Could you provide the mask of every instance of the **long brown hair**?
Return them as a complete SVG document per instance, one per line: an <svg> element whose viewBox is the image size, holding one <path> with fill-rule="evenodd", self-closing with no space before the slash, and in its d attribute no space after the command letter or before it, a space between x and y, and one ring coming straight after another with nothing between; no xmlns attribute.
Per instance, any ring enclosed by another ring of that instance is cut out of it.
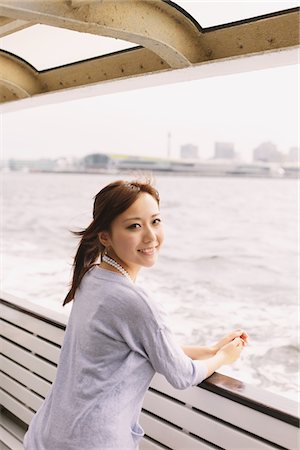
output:
<svg viewBox="0 0 300 450"><path fill-rule="evenodd" d="M100 242L98 235L99 231L110 231L111 225L114 219L130 207L137 199L141 193L148 193L159 203L159 195L150 180L145 182L134 181L130 182L122 180L118 180L104 187L94 198L93 215L93 220L87 228L81 231L71 232L81 238L73 263L73 274L71 288L62 304L65 305L74 299L75 293L80 284L83 277L86 273L95 263L104 250L104 246Z"/></svg>

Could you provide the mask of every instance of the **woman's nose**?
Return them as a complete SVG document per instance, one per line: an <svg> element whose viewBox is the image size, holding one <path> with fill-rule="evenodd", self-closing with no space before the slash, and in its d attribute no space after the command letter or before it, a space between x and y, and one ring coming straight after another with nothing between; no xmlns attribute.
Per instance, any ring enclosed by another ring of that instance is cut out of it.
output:
<svg viewBox="0 0 300 450"><path fill-rule="evenodd" d="M144 242L150 242L156 240L156 236L155 232L151 227L147 227L147 229L145 229L145 233L143 239Z"/></svg>

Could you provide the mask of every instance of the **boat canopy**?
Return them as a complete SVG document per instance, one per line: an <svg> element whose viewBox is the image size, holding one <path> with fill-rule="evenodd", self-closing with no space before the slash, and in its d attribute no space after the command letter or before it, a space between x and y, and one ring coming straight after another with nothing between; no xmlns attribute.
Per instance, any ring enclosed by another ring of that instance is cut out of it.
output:
<svg viewBox="0 0 300 450"><path fill-rule="evenodd" d="M17 109L30 106L26 99L38 99L34 104L57 101L48 94L67 93L59 101L96 95L110 92L108 80L124 80L121 90L199 78L297 63L299 59L299 7L292 8L205 28L190 14L177 3L164 0L111 0L105 1L65 0L0 0L0 38L16 34L27 28L34 29L38 40L40 26L58 30L66 30L83 38L88 35L112 38L121 46L119 50L41 69L37 64L30 61L15 48L12 52L2 43L0 53L0 102L6 104L4 111L12 110L17 103ZM58 44L65 46L64 38ZM116 92L116 85L112 91Z"/></svg>

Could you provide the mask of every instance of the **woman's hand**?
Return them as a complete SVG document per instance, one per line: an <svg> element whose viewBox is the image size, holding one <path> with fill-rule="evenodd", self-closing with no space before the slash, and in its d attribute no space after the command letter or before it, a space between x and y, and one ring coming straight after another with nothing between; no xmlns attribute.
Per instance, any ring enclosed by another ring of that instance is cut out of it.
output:
<svg viewBox="0 0 300 450"><path fill-rule="evenodd" d="M242 347L246 345L248 343L248 339L249 337L247 332L241 329L238 329L233 331L221 339L214 345L211 347L212 353L213 354L215 354L226 345L234 340L234 339L239 338L242 340Z"/></svg>
<svg viewBox="0 0 300 450"><path fill-rule="evenodd" d="M218 351L231 342L236 338L240 338L242 343L243 348L248 342L248 335L245 331L241 329L236 329L238 330L233 331L220 340L214 345L206 347L192 346L183 346L182 348L185 354L194 360L198 360L210 358L216 355Z"/></svg>
<svg viewBox="0 0 300 450"><path fill-rule="evenodd" d="M217 355L220 355L222 358L222 364L226 365L234 363L240 356L245 344L244 343L243 339L239 338L241 337L236 337L230 342L226 344L219 350L218 349Z"/></svg>
<svg viewBox="0 0 300 450"><path fill-rule="evenodd" d="M207 378L222 366L234 363L238 358L239 358L244 347L244 340L240 337L235 337L229 342L224 345L211 357L205 360L204 362L207 368ZM226 339L233 334L231 334L223 338ZM222 339L220 342L224 342Z"/></svg>

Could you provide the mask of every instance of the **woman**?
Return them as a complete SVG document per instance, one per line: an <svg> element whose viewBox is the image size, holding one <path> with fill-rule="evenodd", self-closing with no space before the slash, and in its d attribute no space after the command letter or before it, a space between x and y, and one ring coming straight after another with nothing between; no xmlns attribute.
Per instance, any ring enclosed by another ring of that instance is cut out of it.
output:
<svg viewBox="0 0 300 450"><path fill-rule="evenodd" d="M140 267L150 267L155 263L164 238L159 208L159 195L150 183L118 181L108 185L95 196L92 222L84 231L77 233L82 237L75 257L72 286L63 304L74 301L61 351L56 378L47 398L33 419L24 440L25 448L29 450L114 450L137 449L139 441L144 433L138 422L144 396L155 372L162 373L175 388L183 389L201 382L224 364L229 364L237 360L247 339L247 333L241 330L233 332L211 347L181 347L176 343L157 306L135 282Z"/></svg>

